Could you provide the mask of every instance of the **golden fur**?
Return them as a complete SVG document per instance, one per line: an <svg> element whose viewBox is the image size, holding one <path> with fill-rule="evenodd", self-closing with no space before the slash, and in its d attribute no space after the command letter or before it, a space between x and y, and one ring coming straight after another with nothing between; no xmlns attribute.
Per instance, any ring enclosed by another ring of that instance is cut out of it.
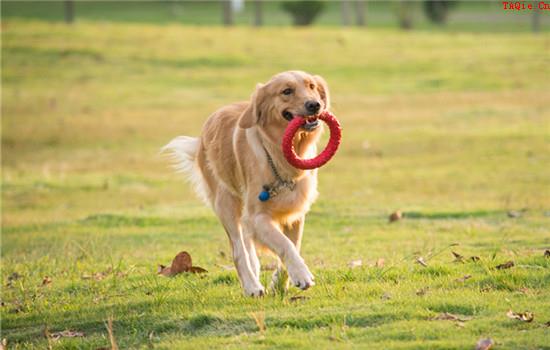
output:
<svg viewBox="0 0 550 350"><path fill-rule="evenodd" d="M304 290L314 284L312 275L299 254L305 216L317 196L317 170L298 170L288 164L281 151L281 140L288 122L283 116L284 112L299 115L318 114L328 109L330 104L327 85L322 78L299 71L290 71L275 75L265 84L258 84L249 102L236 103L223 107L211 115L205 123L200 138L180 137L175 139L165 147L177 158L179 168L191 178L198 193L215 211L230 239L234 260L245 294L253 296L264 295L264 289L259 280L259 263L255 249L256 245L264 246L276 254L284 264L293 283ZM275 178L268 163L264 148L269 152L278 171L283 178L296 180L295 190L284 189L276 196L263 203L257 198L263 186L273 182ZM311 131L300 130L294 141L295 151L302 157L309 158L317 152L315 147L323 128L319 127ZM319 101L321 108L313 114L304 106L307 101ZM279 271L274 274L274 283L280 285L283 274L281 264Z"/></svg>

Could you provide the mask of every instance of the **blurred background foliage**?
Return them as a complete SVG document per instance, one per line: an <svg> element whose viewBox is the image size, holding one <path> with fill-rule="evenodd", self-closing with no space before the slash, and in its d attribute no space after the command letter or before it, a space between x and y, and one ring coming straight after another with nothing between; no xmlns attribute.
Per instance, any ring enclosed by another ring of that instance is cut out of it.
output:
<svg viewBox="0 0 550 350"><path fill-rule="evenodd" d="M375 28L392 28L457 31L524 31L539 30L546 31L550 29L549 16L536 11L505 11L501 1L447 1L443 0L415 1L222 1L188 1L158 0L151 1L2 1L2 15L3 19L22 18L55 21L72 20L142 22L159 24L164 23L174 23L203 26L220 25L253 25L282 26L294 24L311 24L321 26L359 25ZM67 16L67 9L73 14Z"/></svg>

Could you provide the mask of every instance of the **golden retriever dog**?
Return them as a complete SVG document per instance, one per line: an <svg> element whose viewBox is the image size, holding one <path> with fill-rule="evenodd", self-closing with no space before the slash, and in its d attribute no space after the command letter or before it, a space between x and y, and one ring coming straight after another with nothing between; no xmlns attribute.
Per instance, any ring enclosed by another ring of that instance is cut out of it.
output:
<svg viewBox="0 0 550 350"><path fill-rule="evenodd" d="M317 197L317 170L300 170L290 165L283 156L281 145L283 134L291 118L317 115L330 108L328 87L323 78L300 71L289 71L275 75L266 83L257 85L250 101L230 104L213 113L205 123L200 137L179 136L162 148L174 156L177 168L187 174L197 193L216 213L229 238L234 262L244 293L250 296L262 296L266 292L260 281L260 267L256 247L266 248L278 256L280 265L273 275L272 288L281 287L286 288L289 276L294 285L304 290L314 285L314 278L300 254L300 249L306 214ZM311 158L317 153L316 144L322 132L319 121L304 124L293 140L295 151L301 158ZM259 195L263 190L271 194L268 200L260 200Z"/></svg>

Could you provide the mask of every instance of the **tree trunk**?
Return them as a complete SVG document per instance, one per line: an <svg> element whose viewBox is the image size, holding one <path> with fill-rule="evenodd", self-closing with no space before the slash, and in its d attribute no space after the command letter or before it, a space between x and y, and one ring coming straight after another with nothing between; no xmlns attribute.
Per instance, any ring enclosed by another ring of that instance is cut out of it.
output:
<svg viewBox="0 0 550 350"><path fill-rule="evenodd" d="M66 23L69 24L73 23L74 19L74 4L73 0L65 0L64 3L64 18Z"/></svg>
<svg viewBox="0 0 550 350"><path fill-rule="evenodd" d="M262 0L255 0L254 3L254 25L257 27L259 27L263 25L263 21L262 4Z"/></svg>
<svg viewBox="0 0 550 350"><path fill-rule="evenodd" d="M538 7L538 3L537 1L533 1L532 3L533 7L532 14L532 29L535 33L540 31L540 11Z"/></svg>
<svg viewBox="0 0 550 350"><path fill-rule="evenodd" d="M401 0L397 5L398 6L397 11L400 29L408 30L412 29L413 25L412 10L413 10L411 2Z"/></svg>
<svg viewBox="0 0 550 350"><path fill-rule="evenodd" d="M226 26L232 26L233 24L233 14L230 0L222 0L223 10L223 24Z"/></svg>
<svg viewBox="0 0 550 350"><path fill-rule="evenodd" d="M365 16L365 10L367 6L367 5L365 0L357 0L356 2L355 0L356 20L356 24L359 26L364 26L366 25Z"/></svg>
<svg viewBox="0 0 550 350"><path fill-rule="evenodd" d="M341 5L342 25L345 26L349 26L350 24L350 4L349 0L341 0Z"/></svg>

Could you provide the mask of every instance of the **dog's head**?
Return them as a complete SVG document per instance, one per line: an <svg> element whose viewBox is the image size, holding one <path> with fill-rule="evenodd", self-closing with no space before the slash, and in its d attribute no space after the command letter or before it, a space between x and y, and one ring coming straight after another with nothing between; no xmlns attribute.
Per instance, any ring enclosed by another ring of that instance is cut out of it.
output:
<svg viewBox="0 0 550 350"><path fill-rule="evenodd" d="M269 134L280 134L286 127L288 122L298 116L304 117L317 115L329 109L330 105L329 92L326 82L322 77L299 71L289 71L275 75L265 84L258 84L252 96L250 104L240 117L239 124L240 128L249 128L256 125L269 130ZM318 122L308 125L305 131L313 132L318 127Z"/></svg>

